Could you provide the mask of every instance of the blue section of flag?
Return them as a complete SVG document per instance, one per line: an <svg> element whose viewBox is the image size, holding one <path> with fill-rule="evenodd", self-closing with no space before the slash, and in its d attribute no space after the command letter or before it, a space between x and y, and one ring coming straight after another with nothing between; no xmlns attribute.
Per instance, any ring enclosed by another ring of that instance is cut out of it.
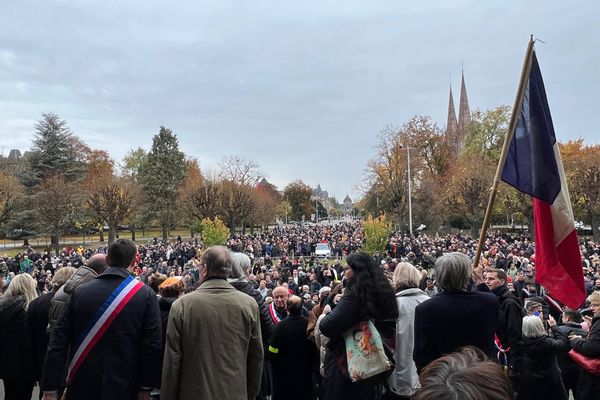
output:
<svg viewBox="0 0 600 400"><path fill-rule="evenodd" d="M561 190L560 177L557 163L554 152L554 146L556 139L541 73L534 51L533 53L530 74L518 116L514 136L510 144L507 157L502 174L502 180L519 190L551 205Z"/></svg>
<svg viewBox="0 0 600 400"><path fill-rule="evenodd" d="M135 277L129 275L113 292L106 300L103 304L97 311L86 327L82 332L76 344L73 348L78 349L85 338L102 315L110 305L115 299Z"/></svg>

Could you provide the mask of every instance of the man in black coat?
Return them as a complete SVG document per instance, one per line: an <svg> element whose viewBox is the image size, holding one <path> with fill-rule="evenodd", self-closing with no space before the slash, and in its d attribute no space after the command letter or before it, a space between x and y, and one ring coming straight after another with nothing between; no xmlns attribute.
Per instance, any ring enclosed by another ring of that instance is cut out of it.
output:
<svg viewBox="0 0 600 400"><path fill-rule="evenodd" d="M308 319L302 315L302 299L297 296L291 296L287 303L288 317L278 324L272 337L268 354L272 361L273 369L273 400L306 400L315 399L312 381L312 371L318 360L317 350L313 343L308 340L306 335Z"/></svg>
<svg viewBox="0 0 600 400"><path fill-rule="evenodd" d="M471 277L471 267L469 258L464 254L456 252L447 254L437 259L436 264L436 279L441 291L438 295L418 305L415 311L415 343L413 356L417 369L420 371L432 361L461 347L471 345L479 348L490 357L495 356L494 337L497 329L498 315L498 300L494 294L467 290Z"/></svg>
<svg viewBox="0 0 600 400"><path fill-rule="evenodd" d="M143 285L131 298L84 360L68 385L68 398L77 399L127 400L142 399L149 399L151 387L158 387L160 380L161 348L161 322L157 299L151 288ZM135 263L136 246L131 240L119 239L108 247L107 262L111 267L98 277L78 288L73 294L69 303L64 310L51 336L45 361L41 384L45 400L53 400L57 398L56 392L59 386L66 358L72 359L76 351L76 343L85 331L91 320L105 302L129 275Z"/></svg>
<svg viewBox="0 0 600 400"><path fill-rule="evenodd" d="M567 393L571 390L573 393L573 397L578 398L576 391L577 382L582 368L571 359L567 352L565 352L557 357L560 370L561 370L562 379ZM582 337L585 337L587 333L581 326L582 318L580 313L576 310L565 308L562 315L562 324L556 328L565 336L568 337L572 335L578 335Z"/></svg>
<svg viewBox="0 0 600 400"><path fill-rule="evenodd" d="M518 298L509 291L507 284L508 277L504 270L492 268L486 270L483 277L481 267L474 269L473 277L479 289L483 291L488 290L497 296L500 305L497 335L502 350L507 356L506 361L508 366L510 366L510 376L515 390L519 391L520 379L520 375L522 371L522 356L520 348L523 340L522 329L522 322L524 315L522 300ZM486 282L482 284L482 276Z"/></svg>

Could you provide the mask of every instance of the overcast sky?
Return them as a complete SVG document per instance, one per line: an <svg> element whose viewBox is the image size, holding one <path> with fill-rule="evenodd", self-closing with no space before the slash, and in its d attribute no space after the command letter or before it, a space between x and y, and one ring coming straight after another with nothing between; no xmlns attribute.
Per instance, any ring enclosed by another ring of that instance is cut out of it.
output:
<svg viewBox="0 0 600 400"><path fill-rule="evenodd" d="M558 139L583 137L590 144L599 144L598 116L600 104L600 2L500 1L284 1L170 1L0 0L0 143L6 156L10 148L29 149L35 121L45 112L54 112L67 121L71 130L93 147L108 150L117 161L131 148L151 148L151 138L163 124L178 134L182 151L198 160L202 169L214 168L224 155L240 155L259 162L270 181L282 189L288 182L300 178L313 187L318 183L341 201L347 193L356 198L353 188L362 178L367 161L373 155L375 135L388 124L400 125L416 114L430 115L441 127L446 123L449 81L453 86L457 108L462 60L471 108L486 109L513 102L527 42L531 33L546 43L536 45Z"/></svg>

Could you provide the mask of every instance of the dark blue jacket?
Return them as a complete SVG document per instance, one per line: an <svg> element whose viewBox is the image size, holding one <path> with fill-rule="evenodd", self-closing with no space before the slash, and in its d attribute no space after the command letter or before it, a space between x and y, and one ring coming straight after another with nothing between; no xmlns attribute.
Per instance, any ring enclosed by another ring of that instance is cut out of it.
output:
<svg viewBox="0 0 600 400"><path fill-rule="evenodd" d="M112 323L100 340L85 359L68 388L68 398L92 400L135 400L139 389L157 387L160 383L161 357L161 320L156 296L150 287L144 285L133 297ZM60 384L66 358L70 360L76 351L73 347L93 316L115 289L129 274L126 269L112 267L98 277L76 289L51 335L42 376L41 387L43 391L56 390Z"/></svg>
<svg viewBox="0 0 600 400"><path fill-rule="evenodd" d="M523 338L521 349L523 366L520 377L521 381L519 393L519 398L531 400L567 400L569 397L565 389L557 361L557 355L563 354L569 350L569 342L567 337L555 325L552 329L554 337L545 335L537 338Z"/></svg>
<svg viewBox="0 0 600 400"><path fill-rule="evenodd" d="M499 306L498 298L494 294L475 291L463 291L459 292L441 293L418 305L415 310L415 343L413 356L417 369L420 370L428 364L441 356L455 351L461 347L471 345L479 348L491 357L495 357L494 336L497 330Z"/></svg>

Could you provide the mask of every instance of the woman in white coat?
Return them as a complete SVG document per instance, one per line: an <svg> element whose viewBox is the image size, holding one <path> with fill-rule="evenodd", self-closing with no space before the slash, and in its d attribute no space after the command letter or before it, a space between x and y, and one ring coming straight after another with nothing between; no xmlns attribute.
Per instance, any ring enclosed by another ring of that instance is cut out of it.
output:
<svg viewBox="0 0 600 400"><path fill-rule="evenodd" d="M401 262L396 267L393 274L393 282L396 292L399 315L396 326L395 370L388 379L388 385L391 392L389 398L394 397L402 399L409 399L420 387L416 366L413 360L414 336L414 325L415 307L430 298L425 292L419 289L419 284L422 278L421 274L412 264L405 262Z"/></svg>

